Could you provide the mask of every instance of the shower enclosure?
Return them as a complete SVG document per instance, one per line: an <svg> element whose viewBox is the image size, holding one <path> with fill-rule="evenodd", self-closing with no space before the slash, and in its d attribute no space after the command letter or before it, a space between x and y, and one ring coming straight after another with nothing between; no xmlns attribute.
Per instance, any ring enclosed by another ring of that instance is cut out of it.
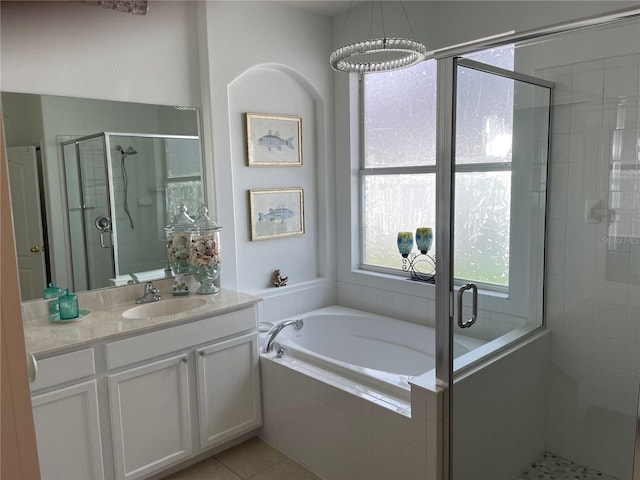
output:
<svg viewBox="0 0 640 480"><path fill-rule="evenodd" d="M637 441L640 326L640 195L640 22L637 11L517 38L489 41L438 54L439 95L438 224L439 251L437 298L439 351L438 380L446 389L444 408L445 478L472 480L482 479L563 478L571 471L583 478L631 479L634 474L634 445ZM450 341L460 333L490 340L486 346L453 361ZM515 60L509 68L491 60L488 51L511 46ZM491 219L492 228L486 231L476 217ZM496 91L505 104L490 100ZM640 478L640 462L636 461L635 478ZM486 362L486 352L500 352ZM539 329L544 317L546 329Z"/></svg>
<svg viewBox="0 0 640 480"><path fill-rule="evenodd" d="M67 203L68 239L73 277L73 288L78 291L142 281L165 276L166 255L164 226L170 222L180 203L184 203L189 212L195 212L203 200L202 174L200 144L198 136L157 135L103 132L61 143L64 163L64 173Z"/></svg>

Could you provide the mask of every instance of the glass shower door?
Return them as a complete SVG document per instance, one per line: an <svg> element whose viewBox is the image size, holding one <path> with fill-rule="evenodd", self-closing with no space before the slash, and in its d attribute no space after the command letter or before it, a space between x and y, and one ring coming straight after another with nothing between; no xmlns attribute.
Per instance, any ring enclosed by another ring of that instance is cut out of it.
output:
<svg viewBox="0 0 640 480"><path fill-rule="evenodd" d="M545 230L545 216L551 85L547 82L467 59L457 59L456 64L456 83L455 146L452 201L454 214L452 258L455 296L456 335L462 344L467 336L499 347L497 340L509 341L533 331L542 325L542 296ZM463 369L475 360L474 355L458 357L454 370Z"/></svg>
<svg viewBox="0 0 640 480"><path fill-rule="evenodd" d="M551 84L468 59L453 59L450 64L454 68L452 116L451 224L449 279L449 299L453 306L452 353L455 358L452 363L454 385L450 396L452 478L458 480L499 479L514 480L520 472L520 467L535 459L544 447L541 441L544 424L544 389L532 394L528 387L542 381L542 359L534 353L511 355L508 362L500 362L499 355L540 328L542 323L546 188ZM484 362L490 355L495 360L487 366Z"/></svg>
<svg viewBox="0 0 640 480"><path fill-rule="evenodd" d="M105 157L105 138L103 134L90 137L86 137L62 144L63 151L71 253L74 290L81 291L109 286L114 275L112 235L112 215L109 198L109 187Z"/></svg>

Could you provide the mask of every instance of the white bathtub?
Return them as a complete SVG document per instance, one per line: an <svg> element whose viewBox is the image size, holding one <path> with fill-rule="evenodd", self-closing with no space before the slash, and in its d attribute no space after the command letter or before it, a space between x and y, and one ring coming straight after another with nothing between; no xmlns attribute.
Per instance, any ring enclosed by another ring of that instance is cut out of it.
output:
<svg viewBox="0 0 640 480"><path fill-rule="evenodd" d="M284 356L281 360L294 368L311 371L317 376L325 372L329 378L335 381L337 377L375 391L380 391L406 401L410 398L410 379L435 368L435 329L339 306L331 306L283 320L303 319L304 324L301 330L295 330L293 325L284 328L276 338L276 342L285 348ZM460 356L484 344L484 341L468 337L455 336L454 355ZM270 337L266 334L263 346ZM267 355L275 355L275 351Z"/></svg>

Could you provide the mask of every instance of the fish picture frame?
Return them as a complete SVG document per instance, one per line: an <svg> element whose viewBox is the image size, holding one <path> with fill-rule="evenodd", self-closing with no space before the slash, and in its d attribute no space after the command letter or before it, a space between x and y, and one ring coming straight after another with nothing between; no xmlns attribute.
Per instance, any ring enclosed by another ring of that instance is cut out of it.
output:
<svg viewBox="0 0 640 480"><path fill-rule="evenodd" d="M270 114L246 113L247 155L248 167L275 167L302 166L302 121L301 117Z"/></svg>
<svg viewBox="0 0 640 480"><path fill-rule="evenodd" d="M280 189L259 189L249 190L250 215L251 223L251 241L255 241L269 239L302 235L305 233L304 216L304 192L302 188L282 188Z"/></svg>

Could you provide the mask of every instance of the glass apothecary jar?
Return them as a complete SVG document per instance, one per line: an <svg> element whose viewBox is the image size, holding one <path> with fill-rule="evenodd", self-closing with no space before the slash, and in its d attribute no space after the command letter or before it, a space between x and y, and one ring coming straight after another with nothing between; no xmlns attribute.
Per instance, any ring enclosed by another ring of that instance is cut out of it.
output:
<svg viewBox="0 0 640 480"><path fill-rule="evenodd" d="M199 288L196 291L197 294L213 294L219 292L219 288L214 283L218 278L220 274L221 263L220 246L220 231L223 229L208 217L208 210L203 204L199 209L199 215L194 224L194 228L190 236L189 257L188 256L190 270L193 276L200 284Z"/></svg>
<svg viewBox="0 0 640 480"><path fill-rule="evenodd" d="M186 274L190 273L189 256L189 247L191 235L194 229L194 225L195 221L187 214L187 210L184 204L180 204L176 215L171 223L165 227L167 243L167 258L169 266L175 276Z"/></svg>

